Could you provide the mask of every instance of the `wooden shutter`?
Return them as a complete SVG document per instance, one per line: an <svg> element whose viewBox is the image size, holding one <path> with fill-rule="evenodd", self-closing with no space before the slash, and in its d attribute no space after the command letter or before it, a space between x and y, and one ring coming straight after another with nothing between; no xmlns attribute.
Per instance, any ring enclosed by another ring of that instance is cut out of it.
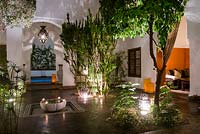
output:
<svg viewBox="0 0 200 134"><path fill-rule="evenodd" d="M139 47L140 48L129 49L128 52L128 76L131 77L141 77L141 48Z"/></svg>

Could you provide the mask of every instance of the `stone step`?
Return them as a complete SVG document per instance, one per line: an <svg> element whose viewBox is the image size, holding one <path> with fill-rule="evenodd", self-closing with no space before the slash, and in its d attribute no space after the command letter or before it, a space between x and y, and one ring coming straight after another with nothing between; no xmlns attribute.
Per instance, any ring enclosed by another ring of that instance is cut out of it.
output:
<svg viewBox="0 0 200 134"><path fill-rule="evenodd" d="M181 99L188 100L189 91L177 90L172 90L170 91L174 98L177 99Z"/></svg>
<svg viewBox="0 0 200 134"><path fill-rule="evenodd" d="M51 89L61 89L62 88L62 84L58 83L53 84L49 83L29 83L31 84L27 84L27 90L36 90Z"/></svg>

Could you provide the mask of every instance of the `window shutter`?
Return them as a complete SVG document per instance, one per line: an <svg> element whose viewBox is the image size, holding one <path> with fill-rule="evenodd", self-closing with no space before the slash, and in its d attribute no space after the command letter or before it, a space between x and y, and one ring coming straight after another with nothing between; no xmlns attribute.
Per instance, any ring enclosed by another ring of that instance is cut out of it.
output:
<svg viewBox="0 0 200 134"><path fill-rule="evenodd" d="M141 48L139 47L140 48L129 49L128 52L128 76L131 77L141 77Z"/></svg>

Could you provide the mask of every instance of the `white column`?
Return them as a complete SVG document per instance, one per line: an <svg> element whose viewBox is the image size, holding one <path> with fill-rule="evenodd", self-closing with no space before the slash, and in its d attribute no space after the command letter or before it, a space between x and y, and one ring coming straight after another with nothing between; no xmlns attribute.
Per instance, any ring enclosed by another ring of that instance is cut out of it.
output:
<svg viewBox="0 0 200 134"><path fill-rule="evenodd" d="M7 29L6 35L7 39L6 37L7 51L7 60L10 61L14 62L17 66L22 66L23 64L23 54L22 37L22 27L10 27L8 28Z"/></svg>
<svg viewBox="0 0 200 134"><path fill-rule="evenodd" d="M200 40L200 23L193 22L191 21L187 21L188 31L188 36L190 48L190 91L189 96L197 95L200 96L200 73L199 75L200 67L200 44L199 46Z"/></svg>

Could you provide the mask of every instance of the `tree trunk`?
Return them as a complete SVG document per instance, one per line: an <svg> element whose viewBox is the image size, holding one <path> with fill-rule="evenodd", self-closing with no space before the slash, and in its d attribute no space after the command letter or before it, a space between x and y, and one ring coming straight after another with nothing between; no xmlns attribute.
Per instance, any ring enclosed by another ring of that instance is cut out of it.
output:
<svg viewBox="0 0 200 134"><path fill-rule="evenodd" d="M156 83L155 96L154 100L154 104L159 108L159 102L160 88L162 80L162 78L164 71L163 69L161 70L158 69L157 72Z"/></svg>
<svg viewBox="0 0 200 134"><path fill-rule="evenodd" d="M154 46L153 41L153 26L154 20L153 16L150 17L149 26L149 43L150 55L153 61L155 69L156 68L158 68L156 58L154 54L153 44Z"/></svg>
<svg viewBox="0 0 200 134"><path fill-rule="evenodd" d="M156 85L155 96L154 100L154 104L159 107L159 100L160 88L162 76L163 71L161 71L158 67L157 61L155 55L154 56L153 41L153 24L154 20L153 16L150 17L149 26L149 43L150 55L153 61L154 65L154 66L157 70Z"/></svg>
<svg viewBox="0 0 200 134"><path fill-rule="evenodd" d="M160 88L162 80L162 77L166 67L166 64L168 60L174 45L176 38L178 30L179 24L176 25L175 30L168 35L167 42L165 48L163 50L162 60L162 64L161 67L159 66L158 65L156 58L154 54L153 43L153 28L154 18L152 14L150 17L149 23L148 21L149 27L149 43L150 51L150 55L153 61L154 65L154 66L157 70L156 85L155 94L154 103L158 108L159 110L159 100Z"/></svg>

